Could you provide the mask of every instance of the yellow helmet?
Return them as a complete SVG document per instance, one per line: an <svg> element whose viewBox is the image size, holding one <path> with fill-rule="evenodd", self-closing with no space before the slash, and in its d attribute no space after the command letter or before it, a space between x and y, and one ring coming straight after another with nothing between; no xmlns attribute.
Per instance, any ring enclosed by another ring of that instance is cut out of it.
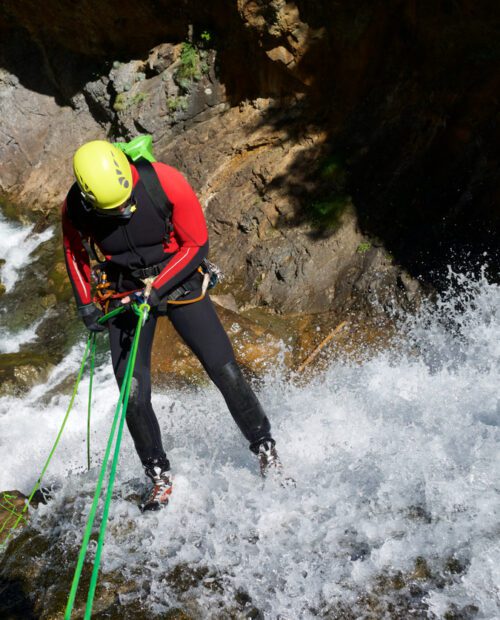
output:
<svg viewBox="0 0 500 620"><path fill-rule="evenodd" d="M114 209L124 204L131 196L133 184L131 167L124 153L112 144L103 140L97 140L86 143L76 151L73 160L73 169L79 187L85 200L98 210Z"/></svg>

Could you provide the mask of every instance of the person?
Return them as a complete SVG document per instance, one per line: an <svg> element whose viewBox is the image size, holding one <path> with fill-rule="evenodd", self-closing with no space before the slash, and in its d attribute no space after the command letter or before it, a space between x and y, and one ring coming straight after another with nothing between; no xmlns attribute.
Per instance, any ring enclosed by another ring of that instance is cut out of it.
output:
<svg viewBox="0 0 500 620"><path fill-rule="evenodd" d="M208 231L201 206L193 190L179 171L161 162L151 163L165 200L161 210L152 196L139 165L130 162L122 150L104 139L85 143L74 154L73 167L76 180L69 190L62 209L62 223L65 261L80 317L90 332L108 330L112 363L118 386L122 383L138 318L130 307L102 325L97 321L105 312L91 292L91 258L97 258L96 247L105 259L96 270L100 297L107 310L130 301L130 294L144 292L145 281L150 283L150 315L141 332L126 419L137 452L151 485L142 501L141 510L156 510L168 503L172 487L170 464L163 447L159 424L151 403L151 350L158 317L166 315L180 336L197 357L212 380L221 392L236 423L249 444L250 450L258 456L262 475L280 465L268 418L235 359L233 348L208 295L203 293L203 275L198 268L208 254Z"/></svg>

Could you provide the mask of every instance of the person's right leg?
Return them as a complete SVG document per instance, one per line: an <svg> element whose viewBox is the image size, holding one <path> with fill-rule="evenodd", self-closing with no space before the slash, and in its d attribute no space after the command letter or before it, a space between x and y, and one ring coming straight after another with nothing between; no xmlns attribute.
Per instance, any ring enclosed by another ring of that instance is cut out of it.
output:
<svg viewBox="0 0 500 620"><path fill-rule="evenodd" d="M138 454L145 468L149 467L156 460L167 461L165 453L163 449L159 425L151 403L151 379L150 375L151 353L157 318L151 315L142 328L133 375L130 395L127 410L126 421ZM108 322L111 354L114 372L119 386L121 387L130 353L138 318L136 314L128 310L113 318Z"/></svg>
<svg viewBox="0 0 500 620"><path fill-rule="evenodd" d="M128 427L147 476L153 484L146 493L140 505L142 511L157 510L168 503L172 489L172 483L170 475L170 464L163 449L159 425L151 403L151 380L150 376L151 352L157 318L151 315L142 328L138 347L126 417ZM123 381L126 367L130 354L138 319L135 313L128 310L108 321L113 368L119 387Z"/></svg>

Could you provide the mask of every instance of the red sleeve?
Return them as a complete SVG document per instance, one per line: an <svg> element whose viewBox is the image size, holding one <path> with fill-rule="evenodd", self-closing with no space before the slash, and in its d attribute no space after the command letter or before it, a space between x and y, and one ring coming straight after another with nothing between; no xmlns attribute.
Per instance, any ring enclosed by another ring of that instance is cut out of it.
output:
<svg viewBox="0 0 500 620"><path fill-rule="evenodd" d="M77 305L80 306L91 302L90 283L90 264L89 257L83 245L80 233L73 225L67 213L67 204L65 199L62 210L62 221L63 237L64 255L68 274L74 293Z"/></svg>
<svg viewBox="0 0 500 620"><path fill-rule="evenodd" d="M174 288L193 272L194 272L208 253L208 233L205 218L200 204L192 188L180 172L173 168L161 163L155 163L153 165L164 190L172 203L172 223L174 234L179 245L179 249L155 280L153 286L161 297Z"/></svg>

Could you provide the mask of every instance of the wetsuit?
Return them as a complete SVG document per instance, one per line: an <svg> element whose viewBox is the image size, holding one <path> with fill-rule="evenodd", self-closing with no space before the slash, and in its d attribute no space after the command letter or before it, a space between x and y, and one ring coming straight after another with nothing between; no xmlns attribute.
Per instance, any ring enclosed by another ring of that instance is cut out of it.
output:
<svg viewBox="0 0 500 620"><path fill-rule="evenodd" d="M150 198L136 168L132 165L133 193L138 208L128 220L100 216L85 205L76 182L71 188L63 206L62 221L66 265L78 307L91 303L90 266L88 240L95 243L106 259L104 268L113 289L119 292L143 289L144 285L138 274L149 268L155 268L158 274L154 281L151 299L155 300L149 319L142 330L127 413L127 423L140 458L146 467L152 460L165 459L158 422L152 407L150 371L152 345L158 316L167 315L180 336L196 355L211 378L220 390L235 421L255 453L262 441L271 440L269 422L257 398L242 375L229 340L207 295L200 301L184 305L167 305L165 299L170 292L184 286L186 291L181 300L195 299L201 295L202 277L196 270L208 252L208 235L203 212L194 192L182 175L176 170L162 163L154 163L154 169L171 204L162 211ZM137 319L133 312L127 310L108 322L113 369L119 385L123 379Z"/></svg>

